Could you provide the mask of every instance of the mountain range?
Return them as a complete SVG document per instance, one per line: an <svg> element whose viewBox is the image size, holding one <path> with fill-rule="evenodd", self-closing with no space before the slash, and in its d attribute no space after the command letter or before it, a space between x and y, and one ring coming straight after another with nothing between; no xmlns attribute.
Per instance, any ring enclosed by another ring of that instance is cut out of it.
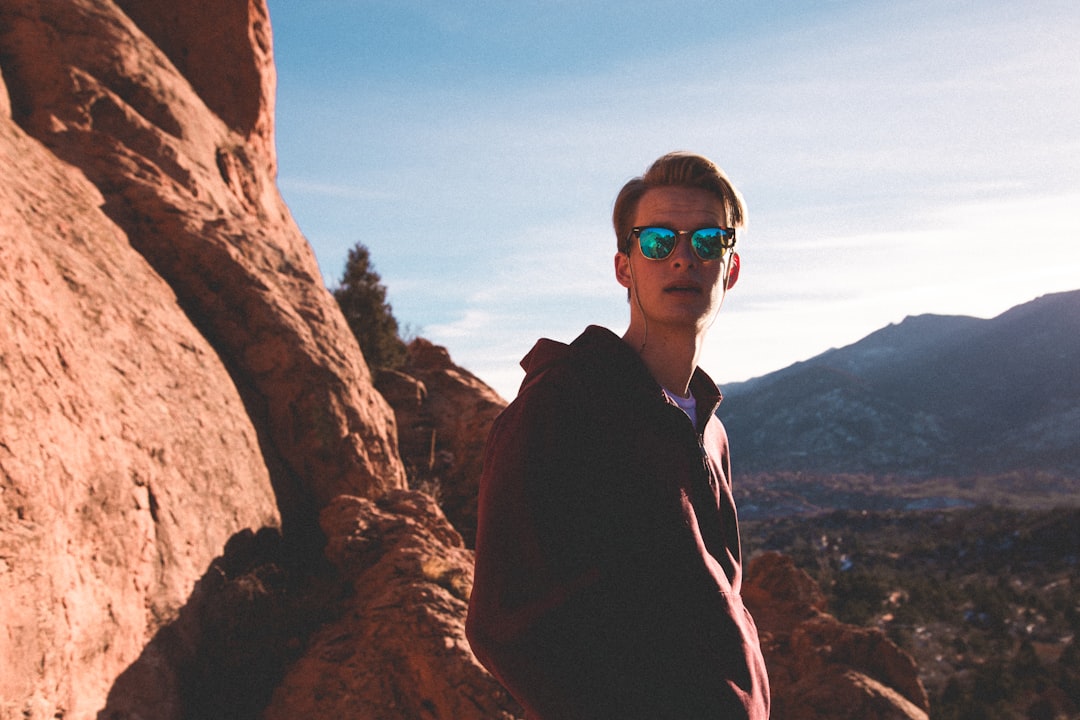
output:
<svg viewBox="0 0 1080 720"><path fill-rule="evenodd" d="M910 317L881 329L851 345L829 351L770 374L723 387L724 400L718 411L730 435L733 457L740 471L761 472L860 473L963 477L1031 470L1069 476L1080 472L1080 294L1079 290L1046 295L1011 309L992 319L927 314Z"/></svg>

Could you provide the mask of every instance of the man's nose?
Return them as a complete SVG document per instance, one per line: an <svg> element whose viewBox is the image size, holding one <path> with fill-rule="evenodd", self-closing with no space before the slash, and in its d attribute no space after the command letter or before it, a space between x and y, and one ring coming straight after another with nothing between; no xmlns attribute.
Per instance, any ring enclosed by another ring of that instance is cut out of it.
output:
<svg viewBox="0 0 1080 720"><path fill-rule="evenodd" d="M677 240L676 245L672 253L672 260L676 266L680 266L684 264L691 267L696 261L696 256L693 250L689 234L685 235L680 235Z"/></svg>

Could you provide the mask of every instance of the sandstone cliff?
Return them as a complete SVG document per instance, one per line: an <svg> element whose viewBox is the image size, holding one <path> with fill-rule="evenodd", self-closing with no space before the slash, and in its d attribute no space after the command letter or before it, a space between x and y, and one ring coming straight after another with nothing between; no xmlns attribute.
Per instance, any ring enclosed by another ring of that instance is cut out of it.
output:
<svg viewBox="0 0 1080 720"><path fill-rule="evenodd" d="M285 523L301 534L315 527L317 509L342 492L375 496L405 483L395 446L393 414L371 386L364 360L320 278L315 259L276 191L272 128L274 79L267 12L263 2L205 0L182 4L150 0L6 0L0 7L0 156L0 309L4 330L0 340L0 608L6 632L0 635L0 717L90 717L103 706L110 685L157 631L174 619L199 577L235 531Z"/></svg>
<svg viewBox="0 0 1080 720"><path fill-rule="evenodd" d="M0 14L0 480L0 720L269 717L520 718L514 703L477 664L462 637L465 605L472 578L470 550L482 438L503 401L431 343L413 343L407 375L379 379L394 408L376 390L365 362L276 188L273 131L274 70L268 16L264 0L3 0ZM801 692L825 699L834 687L860 714L805 714L829 703L807 703L803 717L924 717L915 670L883 640L837 624L815 607L784 605L793 570L770 560L749 582L775 664L778 705L794 713ZM442 501L405 489L406 471L398 452L395 412L402 425L404 456Z"/></svg>

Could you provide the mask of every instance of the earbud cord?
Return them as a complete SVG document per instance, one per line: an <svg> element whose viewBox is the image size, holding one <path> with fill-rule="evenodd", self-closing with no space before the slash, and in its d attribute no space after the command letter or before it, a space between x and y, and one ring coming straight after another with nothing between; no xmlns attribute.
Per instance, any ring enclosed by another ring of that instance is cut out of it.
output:
<svg viewBox="0 0 1080 720"><path fill-rule="evenodd" d="M627 261L629 266L633 288L633 295L642 317L643 323L643 337L642 342L638 350L639 355L643 353L647 343L648 337L648 327L647 316L641 303L638 293L636 281L631 260L632 249L627 254ZM722 283L722 292L721 299L709 322L707 328L710 329L718 317L721 308L725 299L731 267L731 263L729 259L723 259L724 267Z"/></svg>
<svg viewBox="0 0 1080 720"><path fill-rule="evenodd" d="M727 290L731 267L730 259L731 255L729 252L723 260L724 266L722 284L722 293L720 301L709 322L707 328L710 329L717 319L725 299Z"/></svg>
<svg viewBox="0 0 1080 720"><path fill-rule="evenodd" d="M648 327L647 316L641 303L637 287L636 279L634 275L632 259L632 248L627 253L627 261L630 271L633 289L633 295L642 317L643 323L643 337L642 342L638 350L638 354L642 355L646 346L648 337Z"/></svg>

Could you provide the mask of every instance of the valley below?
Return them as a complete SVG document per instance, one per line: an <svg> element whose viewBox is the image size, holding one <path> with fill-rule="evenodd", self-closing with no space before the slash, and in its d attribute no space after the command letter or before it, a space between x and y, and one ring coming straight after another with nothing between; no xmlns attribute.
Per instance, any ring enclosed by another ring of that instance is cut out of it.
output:
<svg viewBox="0 0 1080 720"><path fill-rule="evenodd" d="M1014 719L1052 720L1080 718L1080 594L1080 482L1054 474L1016 472L1003 475L961 479L758 473L736 477L746 556L769 550L785 553L818 582L828 598L828 610L843 622L879 628L915 659L930 699L933 720Z"/></svg>

